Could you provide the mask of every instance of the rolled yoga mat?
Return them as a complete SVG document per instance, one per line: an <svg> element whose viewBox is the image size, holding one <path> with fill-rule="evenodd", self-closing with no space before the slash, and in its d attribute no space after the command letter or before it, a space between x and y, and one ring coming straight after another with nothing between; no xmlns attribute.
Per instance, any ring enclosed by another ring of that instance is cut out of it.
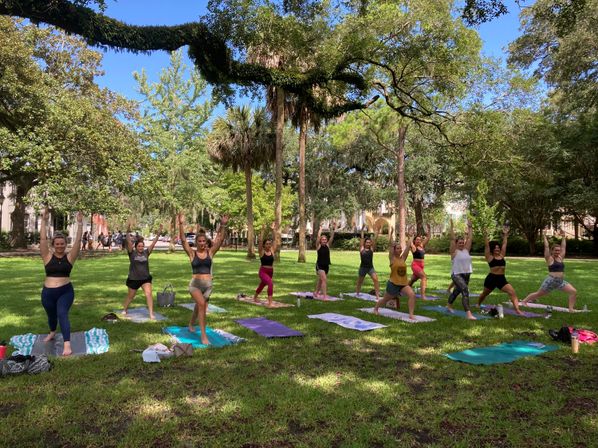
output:
<svg viewBox="0 0 598 448"><path fill-rule="evenodd" d="M195 348L204 348L213 347L218 348L236 344L245 341L245 339L224 331L206 327L206 334L211 345L202 344L200 329L197 325L194 332L189 331L188 327L172 326L164 327L164 332L172 337L177 343L189 343Z"/></svg>
<svg viewBox="0 0 598 448"><path fill-rule="evenodd" d="M254 331L258 334L267 338L282 338L287 337L304 336L301 332L291 329L280 323L263 317L254 318L238 319L234 322L236 322L245 327Z"/></svg>
<svg viewBox="0 0 598 448"><path fill-rule="evenodd" d="M158 312L154 311L155 320L151 321L149 314L149 309L146 307L138 307L134 308L129 308L126 315L122 314L122 310L117 310L113 311L118 315L119 318L136 323L141 323L159 321L163 321L167 320L167 317Z"/></svg>
<svg viewBox="0 0 598 448"><path fill-rule="evenodd" d="M541 354L560 349L555 345L545 345L540 343L528 341L514 341L510 343L502 343L498 345L487 347L475 348L458 352L444 354L450 359L476 365L488 365L502 363L510 363L522 357L531 356L536 356Z"/></svg>
<svg viewBox="0 0 598 448"><path fill-rule="evenodd" d="M385 325L364 320L350 316L343 315L335 313L321 313L323 314L312 315L308 315L307 318L317 319L336 324L345 328L361 331L366 331L388 327Z"/></svg>
<svg viewBox="0 0 598 448"><path fill-rule="evenodd" d="M43 342L47 334L34 335L30 333L25 335L13 336L10 343L16 348L19 354L24 355L39 355L44 354L50 356L61 356L64 348L64 342L62 334L57 333L52 341ZM83 332L77 332L71 333L71 341L72 356L76 356L106 353L109 349L109 339L108 334L105 329L91 328L93 329Z"/></svg>
<svg viewBox="0 0 598 448"><path fill-rule="evenodd" d="M379 308L379 315L411 323L431 322L437 320L432 318L424 316L415 315L415 320L409 319L409 314L385 308ZM374 314L374 308L363 308L359 310L367 313Z"/></svg>
<svg viewBox="0 0 598 448"><path fill-rule="evenodd" d="M289 294L299 297L312 300L310 299L321 301L340 301L344 299L337 297L328 295L326 299L319 297L314 297L313 293L311 292L293 292Z"/></svg>
<svg viewBox="0 0 598 448"><path fill-rule="evenodd" d="M422 306L421 308L426 310L431 311L437 312L445 315L463 318L467 318L466 312L461 310L455 309L451 312L444 306L436 305L438 306ZM481 314L471 312L478 320L489 319L490 317L486 315Z"/></svg>

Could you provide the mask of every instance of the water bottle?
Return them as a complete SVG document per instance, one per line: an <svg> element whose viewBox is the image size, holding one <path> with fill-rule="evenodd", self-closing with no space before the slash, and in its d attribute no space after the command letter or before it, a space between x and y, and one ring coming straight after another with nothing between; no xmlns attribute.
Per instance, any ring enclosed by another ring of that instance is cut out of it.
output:
<svg viewBox="0 0 598 448"><path fill-rule="evenodd" d="M504 309L502 304L500 304L497 306L498 316L500 319L504 318Z"/></svg>
<svg viewBox="0 0 598 448"><path fill-rule="evenodd" d="M588 307L587 304L584 304L583 311L586 312L588 311Z"/></svg>
<svg viewBox="0 0 598 448"><path fill-rule="evenodd" d="M577 354L579 350L579 338L577 330L573 330L572 334L571 335L571 344L572 352L575 354Z"/></svg>
<svg viewBox="0 0 598 448"><path fill-rule="evenodd" d="M297 298L297 307L301 307L301 299L299 295Z"/></svg>

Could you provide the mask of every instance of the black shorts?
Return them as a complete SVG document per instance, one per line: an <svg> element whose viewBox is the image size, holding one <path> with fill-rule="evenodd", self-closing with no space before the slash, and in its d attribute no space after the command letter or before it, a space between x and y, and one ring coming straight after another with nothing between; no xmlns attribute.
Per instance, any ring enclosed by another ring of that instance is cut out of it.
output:
<svg viewBox="0 0 598 448"><path fill-rule="evenodd" d="M500 290L509 283L504 275L500 275L491 273L489 273L486 278L484 282L484 287L491 291L497 288Z"/></svg>
<svg viewBox="0 0 598 448"><path fill-rule="evenodd" d="M320 266L316 263L315 267L316 271L317 274L320 271L324 271L327 276L329 271L329 267L328 265L324 266Z"/></svg>
<svg viewBox="0 0 598 448"><path fill-rule="evenodd" d="M150 283L152 282L152 276L150 275L147 279L141 280L134 280L127 278L126 283L126 284L128 288L136 290L140 288L143 284Z"/></svg>

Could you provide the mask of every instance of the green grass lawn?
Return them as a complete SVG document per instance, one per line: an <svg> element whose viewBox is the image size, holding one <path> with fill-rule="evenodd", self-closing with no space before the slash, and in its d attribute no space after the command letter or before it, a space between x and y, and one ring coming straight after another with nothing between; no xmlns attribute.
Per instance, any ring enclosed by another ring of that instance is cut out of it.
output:
<svg viewBox="0 0 598 448"><path fill-rule="evenodd" d="M223 251L215 258L213 304L226 308L230 313L208 315L208 325L248 339L246 343L221 349L196 350L192 358L169 359L159 364L144 364L139 353L130 352L156 342L170 343L161 331L163 323L136 324L128 322L105 324L99 318L122 305L129 259L123 254L77 261L72 278L77 296L70 315L73 332L104 326L110 334L111 351L104 355L55 360L53 371L36 376L20 376L0 379L0 446L17 447L157 446L162 447L368 447L391 446L523 447L598 447L598 347L583 345L576 356L564 345L557 351L503 365L476 366L450 361L443 353L520 339L550 343L546 330L566 324L598 329L598 261L567 260L567 279L579 290L578 307L586 304L594 312L571 315L556 312L551 319L526 319L507 316L503 320L467 321L420 310L416 313L436 318L435 322L415 325L366 314L356 310L369 304L355 299L326 303L303 300L300 307L269 310L234 301L237 292L252 293L257 285L258 261L246 261L242 252ZM0 340L16 334L47 332L46 316L40 301L43 272L41 258L0 258ZM282 252L282 262L275 265L275 299L295 304L288 292L313 289L315 253L310 251L307 264L296 264L297 252ZM192 271L185 255L154 252L150 262L155 292L169 281L175 286L178 302L191 302L186 288ZM507 276L521 297L538 288L547 271L543 259L508 259ZM333 252L328 291L333 295L354 290L359 254ZM267 340L233 322L235 318L265 316L305 333L303 338ZM337 312L387 324L388 328L362 333L305 317L320 312ZM426 256L430 288L446 288L449 282L449 257ZM186 325L191 311L177 307L157 310L169 317L168 325ZM471 290L479 293L488 267L481 257L475 259ZM388 276L387 254L376 254L375 263L383 286ZM543 302L566 307L566 296L555 292ZM487 303L507 300L504 294L494 292ZM145 301L140 292L132 306L143 306ZM368 278L362 290L372 289Z"/></svg>

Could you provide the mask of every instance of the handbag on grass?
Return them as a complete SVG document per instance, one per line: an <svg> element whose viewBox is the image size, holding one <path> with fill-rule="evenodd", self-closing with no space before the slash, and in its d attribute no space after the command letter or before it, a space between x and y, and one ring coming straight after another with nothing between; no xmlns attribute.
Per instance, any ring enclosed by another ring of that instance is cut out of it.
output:
<svg viewBox="0 0 598 448"><path fill-rule="evenodd" d="M157 292L157 300L158 306L165 307L169 307L174 305L175 297L175 292L173 288L172 284L168 284L162 292Z"/></svg>
<svg viewBox="0 0 598 448"><path fill-rule="evenodd" d="M175 357L186 356L192 356L193 354L193 348L192 344L186 343L177 343L172 346L172 350L175 356Z"/></svg>

